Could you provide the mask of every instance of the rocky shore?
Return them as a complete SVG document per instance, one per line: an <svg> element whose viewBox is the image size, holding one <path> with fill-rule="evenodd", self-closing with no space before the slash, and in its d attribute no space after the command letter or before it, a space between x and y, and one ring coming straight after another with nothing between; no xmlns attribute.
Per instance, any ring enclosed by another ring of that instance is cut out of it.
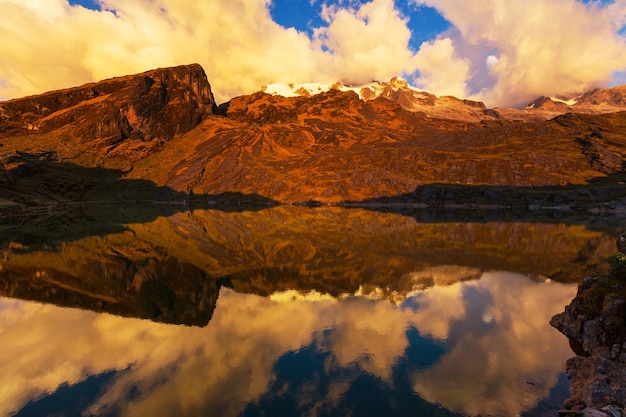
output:
<svg viewBox="0 0 626 417"><path fill-rule="evenodd" d="M566 362L566 373L571 383L570 390L571 397L564 402L564 410L560 411L560 415L604 416L619 417L626 415L626 328L626 282L623 269L626 262L624 255L615 255L610 259L611 271L606 275L586 278L579 286L577 295L563 312L553 317L550 324L568 337L571 346L576 356Z"/></svg>

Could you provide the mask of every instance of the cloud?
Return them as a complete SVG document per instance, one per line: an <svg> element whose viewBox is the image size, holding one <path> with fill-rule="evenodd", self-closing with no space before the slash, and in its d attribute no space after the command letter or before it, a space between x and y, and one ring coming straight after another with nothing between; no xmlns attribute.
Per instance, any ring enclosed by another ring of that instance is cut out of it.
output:
<svg viewBox="0 0 626 417"><path fill-rule="evenodd" d="M190 0L138 0L134 1L100 0L102 10L90 10L77 6L70 6L67 0L32 1L0 0L0 7L3 11L0 21L0 79L6 80L6 86L0 84L0 97L13 98L116 76L167 66L198 62L205 68L218 102L225 101L234 96L254 92L264 85L274 82L295 82L386 79L414 66L408 45L410 31L391 0L377 0L355 7L349 4L323 9L329 27L320 28L313 37L292 28L283 28L271 20L268 0L219 0L208 2L198 2Z"/></svg>
<svg viewBox="0 0 626 417"><path fill-rule="evenodd" d="M411 36L407 20L402 18L395 8L393 0L375 0L364 4L359 9L343 8L336 6L324 6L322 10L322 18L328 23L328 27L317 29L315 33L316 44L332 53L332 62L339 81L355 84L362 84L377 80L386 80L402 71L407 72L415 71L417 63L414 58L414 54L408 47Z"/></svg>
<svg viewBox="0 0 626 417"><path fill-rule="evenodd" d="M597 86L604 86L611 81L615 71L626 69L626 39L618 33L626 22L625 17L626 2L622 0L606 5L594 2L587 4L574 0L525 0L468 2L461 0L413 0L417 4L423 4L436 8L456 29L440 36L437 42L451 41L456 55L450 55L450 61L428 69L434 73L446 70L448 66L461 66L469 61L471 70L466 73L465 86L475 97L486 101L488 105L510 106L524 104L541 95L573 95ZM492 79L486 86L484 82L485 73L490 73Z"/></svg>
<svg viewBox="0 0 626 417"><path fill-rule="evenodd" d="M448 38L422 43L416 59L420 74L414 81L422 88L426 90L435 92L439 95L450 95L458 97L467 97L469 93L467 81L470 75L470 64L468 60L459 58L456 53L452 40Z"/></svg>
<svg viewBox="0 0 626 417"><path fill-rule="evenodd" d="M69 4L67 0L0 0L0 97L8 99L161 67L199 62L205 69L219 103L238 95L251 93L270 83L343 82L357 84L404 75L414 79L418 86L440 95L448 94L484 100L490 106L508 106L525 104L540 95L572 95L596 86L605 86L626 69L626 42L623 29L626 19L626 1L582 3L576 0L524 0L468 2L461 0L411 0L412 4L434 7L454 26L437 38L422 44L418 51L410 49L411 22L392 0L317 2L325 25L304 32L282 27L272 20L269 0L218 0L207 2L187 0L100 0L101 10L91 10Z"/></svg>

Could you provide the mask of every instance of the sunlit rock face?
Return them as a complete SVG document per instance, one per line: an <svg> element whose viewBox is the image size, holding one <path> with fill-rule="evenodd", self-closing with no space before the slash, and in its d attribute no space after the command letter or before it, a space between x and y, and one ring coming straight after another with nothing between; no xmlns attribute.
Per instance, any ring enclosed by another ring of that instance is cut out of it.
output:
<svg viewBox="0 0 626 417"><path fill-rule="evenodd" d="M46 93L41 95L11 100L0 103L0 137L6 138L25 135L21 149L25 150L32 146L43 148L47 147L64 157L73 158L78 150L98 154L104 159L123 157L132 160L138 160L157 149L164 142L191 130L214 111L215 103L207 77L200 65L187 65L149 71L144 73L114 78L73 88Z"/></svg>
<svg viewBox="0 0 626 417"><path fill-rule="evenodd" d="M272 403L286 393L293 397L293 412L301 415L321 410L341 414L359 381L370 378L389 410L393 411L394 390L399 383L430 401L439 402L444 408L469 414L515 415L532 408L554 386L570 349L564 339L547 325L548 318L572 297L576 289L570 285L533 282L518 274L488 273L478 279L420 291L400 305L358 296L331 297L316 295L295 297L278 295L268 298L221 289L213 320L204 328L181 327L7 299L0 300L2 342L0 415L20 410L29 400L53 392L63 383L76 384L104 371L116 371L114 376L87 408L93 414L115 413L123 416L164 415L213 415L234 416ZM290 377L288 362L298 359L319 364L318 371Z"/></svg>
<svg viewBox="0 0 626 417"><path fill-rule="evenodd" d="M553 197L566 191L562 189L542 193L532 188L584 183L593 177L622 171L612 163L623 156L622 137L614 134L621 129L614 123L624 115L564 116L558 120L524 124L509 122L470 123L432 118L402 109L397 103L381 98L363 102L355 92L333 90L308 97L283 97L260 93L234 98L225 109L226 120L208 119L203 125L207 138L195 136L186 142L195 144L170 170L165 182L174 189L191 182L196 194L216 194L236 191L260 195L284 202L316 201L326 203L346 201L359 201L388 197L392 200L376 200L375 203L420 203L428 205L474 204L529 207L534 204L554 204ZM594 133L592 122L604 124L612 142L588 140L603 150L596 153L601 162L590 171L590 154L581 151L579 140ZM577 196L569 195L567 204L583 203ZM439 187L425 187L424 184L439 184ZM592 174L592 170L602 170L602 174Z"/></svg>

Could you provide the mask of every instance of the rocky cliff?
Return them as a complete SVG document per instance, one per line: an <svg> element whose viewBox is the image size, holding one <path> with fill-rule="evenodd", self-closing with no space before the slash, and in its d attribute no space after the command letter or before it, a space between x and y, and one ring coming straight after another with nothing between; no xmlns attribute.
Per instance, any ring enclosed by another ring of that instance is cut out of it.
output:
<svg viewBox="0 0 626 417"><path fill-rule="evenodd" d="M215 103L209 83L203 70L198 64L149 71L141 74L115 78L73 88L46 93L41 95L12 100L0 103L0 140L18 137L25 147L51 148L65 158L73 158L80 149L95 151L103 158L122 156L135 161L158 148L163 142L190 131L215 110Z"/></svg>

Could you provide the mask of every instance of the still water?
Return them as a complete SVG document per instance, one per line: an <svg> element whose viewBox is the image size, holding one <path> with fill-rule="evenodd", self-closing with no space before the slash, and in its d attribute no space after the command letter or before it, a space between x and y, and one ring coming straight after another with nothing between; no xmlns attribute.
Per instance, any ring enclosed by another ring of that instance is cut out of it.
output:
<svg viewBox="0 0 626 417"><path fill-rule="evenodd" d="M463 213L429 217L419 214L384 213L357 209L280 207L254 211L196 210L164 213L156 209L95 208L2 226L0 295L0 416L370 416L393 415L420 416L553 416L568 392L563 366L572 353L565 338L547 324L551 316L563 310L576 293L576 281L599 266L612 250L613 237L600 220L515 219Z"/></svg>

